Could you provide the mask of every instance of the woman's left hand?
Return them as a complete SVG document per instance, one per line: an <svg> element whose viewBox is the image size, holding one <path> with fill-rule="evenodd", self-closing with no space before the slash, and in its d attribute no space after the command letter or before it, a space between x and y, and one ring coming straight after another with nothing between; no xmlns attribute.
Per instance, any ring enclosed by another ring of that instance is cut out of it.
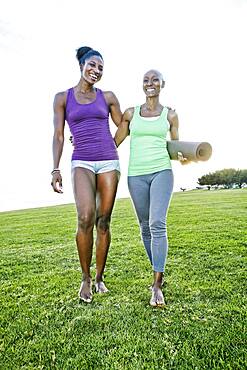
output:
<svg viewBox="0 0 247 370"><path fill-rule="evenodd" d="M191 161L184 157L182 153L183 152L178 152L178 158L179 162L183 165L191 163Z"/></svg>

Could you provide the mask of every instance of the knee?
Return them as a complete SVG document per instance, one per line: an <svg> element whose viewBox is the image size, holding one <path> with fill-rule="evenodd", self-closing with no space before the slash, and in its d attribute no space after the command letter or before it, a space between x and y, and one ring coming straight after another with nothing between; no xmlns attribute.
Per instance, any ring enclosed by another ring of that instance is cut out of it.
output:
<svg viewBox="0 0 247 370"><path fill-rule="evenodd" d="M141 229L141 232L143 236L150 236L150 232L149 221L142 221L140 225Z"/></svg>
<svg viewBox="0 0 247 370"><path fill-rule="evenodd" d="M154 233L158 236L162 236L166 235L166 220L162 219L157 219L159 220L153 220L150 224L150 229L152 234Z"/></svg>
<svg viewBox="0 0 247 370"><path fill-rule="evenodd" d="M78 215L78 229L84 232L90 231L93 229L94 225L94 214L92 213L81 213L79 214Z"/></svg>
<svg viewBox="0 0 247 370"><path fill-rule="evenodd" d="M110 225L110 216L108 215L101 215L103 216L99 216L96 221L96 226L98 231L102 233L105 233L109 231Z"/></svg>

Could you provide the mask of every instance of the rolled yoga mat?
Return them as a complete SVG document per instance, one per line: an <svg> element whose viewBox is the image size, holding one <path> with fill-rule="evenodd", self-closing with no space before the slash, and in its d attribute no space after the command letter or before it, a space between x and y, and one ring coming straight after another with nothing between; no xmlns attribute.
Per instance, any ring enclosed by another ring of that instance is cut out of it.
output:
<svg viewBox="0 0 247 370"><path fill-rule="evenodd" d="M186 158L191 161L206 161L211 157L212 151L212 146L207 142L191 142L187 141L171 140L172 141L167 141L167 147L169 155L172 160L178 160L178 152L182 153L184 158Z"/></svg>

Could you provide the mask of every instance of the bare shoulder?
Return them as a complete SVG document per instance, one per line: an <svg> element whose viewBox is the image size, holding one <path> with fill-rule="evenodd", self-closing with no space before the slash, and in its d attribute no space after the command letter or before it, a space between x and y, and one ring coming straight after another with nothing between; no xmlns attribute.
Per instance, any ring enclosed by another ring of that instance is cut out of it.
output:
<svg viewBox="0 0 247 370"><path fill-rule="evenodd" d="M54 105L59 106L64 106L66 102L67 92L68 91L62 91L64 92L59 92L55 94L54 101Z"/></svg>
<svg viewBox="0 0 247 370"><path fill-rule="evenodd" d="M169 109L168 112L167 117L168 121L170 124L170 130L178 129L179 125L178 115L177 114L175 110L173 109Z"/></svg>
<svg viewBox="0 0 247 370"><path fill-rule="evenodd" d="M177 112L175 111L176 110L169 107L167 107L168 109L168 116L167 114L169 120L170 119L177 119L178 117Z"/></svg>
<svg viewBox="0 0 247 370"><path fill-rule="evenodd" d="M123 114L124 119L129 120L127 121L131 121L132 117L133 119L134 111L134 107L129 107L131 108L127 108L124 112L124 116Z"/></svg>
<svg viewBox="0 0 247 370"><path fill-rule="evenodd" d="M103 91L104 97L108 104L114 104L118 103L118 100L115 94L111 91Z"/></svg>

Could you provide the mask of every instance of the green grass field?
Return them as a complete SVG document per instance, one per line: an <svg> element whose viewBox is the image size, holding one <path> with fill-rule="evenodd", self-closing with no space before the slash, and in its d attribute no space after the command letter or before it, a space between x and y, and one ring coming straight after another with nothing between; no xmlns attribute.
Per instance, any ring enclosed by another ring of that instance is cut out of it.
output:
<svg viewBox="0 0 247 370"><path fill-rule="evenodd" d="M169 211L168 222L169 250L164 290L167 304L163 309L149 307L150 292L148 288L152 280L152 273L140 239L139 228L129 199L121 199L116 202L112 220L112 241L107 264L105 279L110 292L105 295L95 295L92 305L80 304L77 297L81 276L74 238L76 223L75 205L70 205L0 213L1 249L1 314L0 369L138 369L246 369L246 257L247 235L247 190L194 191L174 194ZM91 270L95 272L95 259Z"/></svg>

